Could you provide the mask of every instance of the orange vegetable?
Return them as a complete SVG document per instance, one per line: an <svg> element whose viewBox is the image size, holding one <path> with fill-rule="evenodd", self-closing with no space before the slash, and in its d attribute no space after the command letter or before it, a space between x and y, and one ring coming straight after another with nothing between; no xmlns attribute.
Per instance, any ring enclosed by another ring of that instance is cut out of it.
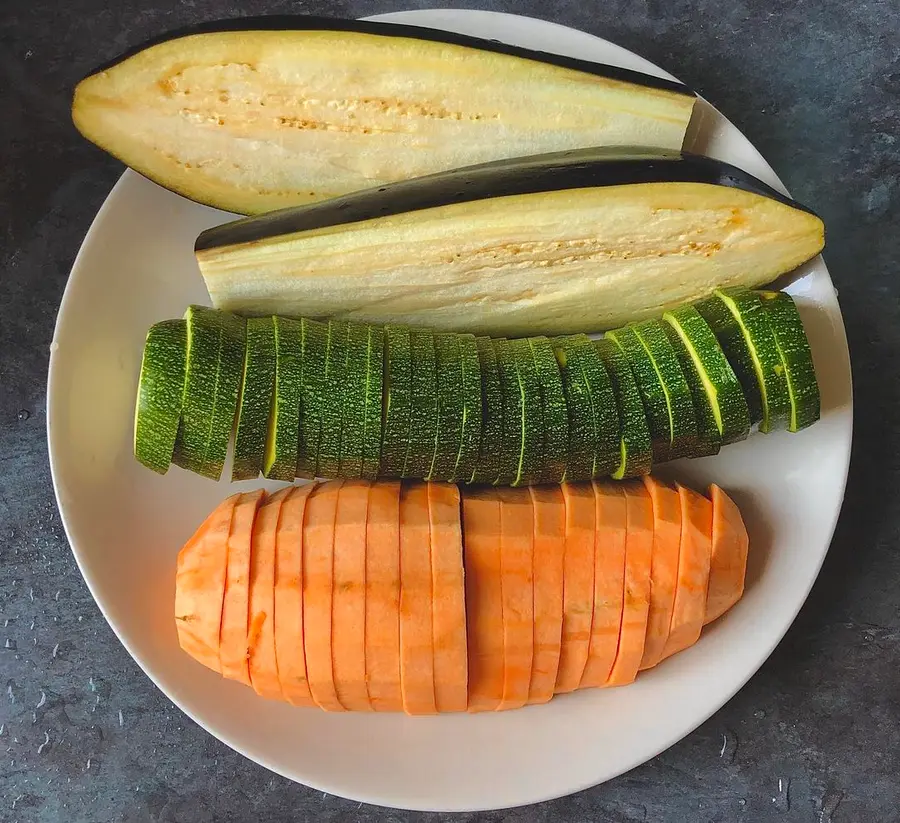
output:
<svg viewBox="0 0 900 823"><path fill-rule="evenodd" d="M533 584L534 588L534 653L528 703L546 703L553 697L560 659L563 617L563 583L565 536L565 501L559 486L530 486L529 491L534 510Z"/></svg>
<svg viewBox="0 0 900 823"><path fill-rule="evenodd" d="M220 652L220 632L227 566L227 542L235 506L240 498L238 493L225 500L210 514L180 551L177 559L175 608L176 626L180 647L206 667L221 673Z"/></svg>
<svg viewBox="0 0 900 823"><path fill-rule="evenodd" d="M714 485L709 488L713 511L712 544L709 582L704 625L720 616L738 601L743 593L749 540L739 509L722 489Z"/></svg>
<svg viewBox="0 0 900 823"><path fill-rule="evenodd" d="M449 483L429 483L427 487L431 550L435 703L438 712L463 712L467 710L468 694L465 592L459 488Z"/></svg>

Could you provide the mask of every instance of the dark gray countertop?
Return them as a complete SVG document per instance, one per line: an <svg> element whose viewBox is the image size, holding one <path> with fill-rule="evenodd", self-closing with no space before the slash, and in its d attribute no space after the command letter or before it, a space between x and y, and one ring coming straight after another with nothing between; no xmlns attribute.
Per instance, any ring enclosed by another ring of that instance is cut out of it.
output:
<svg viewBox="0 0 900 823"><path fill-rule="evenodd" d="M900 260L900 7L895 0L644 0L492 2L458 4L531 14L599 34L664 65L722 109L762 151L798 198L818 210L828 225L827 261L838 287L852 350L856 387L856 432L850 483L843 515L823 572L798 620L766 665L729 704L691 735L648 764L593 790L565 799L516 811L467 816L477 820L704 821L883 823L900 820L900 552L900 498L898 491L900 408L900 288L895 270ZM424 817L349 803L290 783L243 759L197 727L157 691L119 644L89 595L70 554L53 499L45 443L45 379L54 318L74 254L121 166L76 136L67 114L71 87L90 68L158 31L191 22L242 13L317 12L353 17L398 8L390 2L316 2L76 0L5 0L0 7L0 525L0 789L0 821L167 821L410 820ZM448 4L415 2L417 8Z"/></svg>

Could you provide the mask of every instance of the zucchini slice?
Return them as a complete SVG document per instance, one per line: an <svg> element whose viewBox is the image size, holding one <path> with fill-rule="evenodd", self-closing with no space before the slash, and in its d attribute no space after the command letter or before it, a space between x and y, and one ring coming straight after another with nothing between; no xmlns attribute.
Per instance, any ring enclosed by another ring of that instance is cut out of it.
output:
<svg viewBox="0 0 900 823"><path fill-rule="evenodd" d="M697 445L697 425L692 396L676 353L661 323L655 319L634 325L634 330L649 354L663 387L668 411L670 438L670 459L698 456Z"/></svg>
<svg viewBox="0 0 900 823"><path fill-rule="evenodd" d="M275 386L264 459L263 472L267 478L279 480L294 481L298 464L299 435L302 394L302 321L275 316L274 321L275 355Z"/></svg>
<svg viewBox="0 0 900 823"><path fill-rule="evenodd" d="M410 420L406 454L402 477L417 479L424 478L430 469L434 455L434 448L438 419L436 361L434 334L430 329L412 328L411 333L411 343Z"/></svg>
<svg viewBox="0 0 900 823"><path fill-rule="evenodd" d="M569 447L568 414L560 370L552 345L547 337L528 337L528 341L539 385L539 393L542 405L543 435L543 466L539 482L544 483L561 483L566 473L566 469Z"/></svg>
<svg viewBox="0 0 900 823"><path fill-rule="evenodd" d="M194 200L233 212L254 213L315 201L404 178L518 154L599 145L643 145L681 148L696 97L681 84L601 64L502 44L495 41L414 26L299 16L241 17L170 32L113 60L77 85L72 106L73 121L84 136L151 179Z"/></svg>
<svg viewBox="0 0 900 823"><path fill-rule="evenodd" d="M429 481L449 481L453 475L461 444L464 409L462 382L462 371L458 335L450 333L436 333L434 337L436 364L437 409L438 409L434 446L431 465L424 478Z"/></svg>
<svg viewBox="0 0 900 823"><path fill-rule="evenodd" d="M545 453L545 428L539 378L534 364L528 339L521 338L508 342L508 350L511 356L516 370L521 402L520 431L520 447L516 475L510 485L515 486L538 484L544 471Z"/></svg>
<svg viewBox="0 0 900 823"><path fill-rule="evenodd" d="M321 412L321 425L317 458L317 477L334 478L339 477L343 419L344 394L346 390L347 349L350 324L344 321L330 320L328 324L328 329Z"/></svg>
<svg viewBox="0 0 900 823"><path fill-rule="evenodd" d="M329 402L325 384L326 363L328 346L328 324L303 318L301 322L302 346L301 369L301 415L299 431L298 458L297 474L301 477L312 478L317 476L319 445L325 404Z"/></svg>
<svg viewBox="0 0 900 823"><path fill-rule="evenodd" d="M757 293L749 290L716 290L712 296L695 306L713 330L728 360L741 383L748 405L752 422L759 422L760 432L769 432L788 427L791 409L790 398L784 367L771 322Z"/></svg>
<svg viewBox="0 0 900 823"><path fill-rule="evenodd" d="M269 420L275 387L276 357L275 331L273 317L251 318L247 321L244 370L239 402L231 481L255 479L263 469L269 425Z"/></svg>
<svg viewBox="0 0 900 823"><path fill-rule="evenodd" d="M402 477L407 448L407 441L410 435L411 371L411 331L407 326L389 325L384 328L384 424L380 474L386 477Z"/></svg>
<svg viewBox="0 0 900 823"><path fill-rule="evenodd" d="M750 413L742 387L709 325L694 306L687 305L662 315L671 333L670 339L678 352L686 375L692 386L698 418L698 432L712 454L718 451L717 441L724 446L747 438L750 428Z"/></svg>
<svg viewBox="0 0 900 823"><path fill-rule="evenodd" d="M361 477L364 454L364 446L366 422L366 402L368 371L369 325L349 322L347 330L347 343L345 351L344 379L340 395L342 400L340 454L338 472L335 476L349 479Z"/></svg>
<svg viewBox="0 0 900 823"><path fill-rule="evenodd" d="M476 342L482 380L482 434L476 466L470 478L470 483L497 483L500 467L500 457L503 450L503 396L495 342L489 337L477 337Z"/></svg>
<svg viewBox="0 0 900 823"><path fill-rule="evenodd" d="M792 432L800 431L820 419L821 409L820 393L808 340L797 308L791 296L785 292L761 291L759 295L770 322L781 357L789 392L791 408L788 429Z"/></svg>
<svg viewBox="0 0 900 823"><path fill-rule="evenodd" d="M496 351L503 406L502 424L503 428L498 447L498 459L499 467L495 485L506 486L513 484L520 472L521 455L523 450L523 398L515 362L515 357L510 341L503 338L497 338L492 341Z"/></svg>
<svg viewBox="0 0 900 823"><path fill-rule="evenodd" d="M593 475L594 460L597 449L598 432L596 414L591 391L583 366L583 359L578 356L580 351L592 345L587 335L578 335L567 338L560 338L553 341L554 354L559 365L568 422L568 453L563 480L567 482L589 481ZM615 444L616 456L619 451L617 438Z"/></svg>
<svg viewBox="0 0 900 823"><path fill-rule="evenodd" d="M717 286L761 286L816 255L825 243L821 219L735 167L708 158L674 152L601 148L500 161L380 187L305 207L287 209L213 228L201 234L194 249L214 305L248 314L306 314L382 323L405 323L499 336L596 332L659 316L666 310L704 297Z"/></svg>
<svg viewBox="0 0 900 823"><path fill-rule="evenodd" d="M475 335L461 334L457 336L460 357L463 406L460 445L451 480L455 482L467 482L471 477L477 464L482 438L483 405L482 392L482 376L477 343Z"/></svg>
<svg viewBox="0 0 900 823"><path fill-rule="evenodd" d="M628 359L619 347L609 339L594 340L594 346L601 358L611 382L616 402L621 433L620 444L620 462L611 474L614 480L648 474L652 468L653 455L651 437L642 397Z"/></svg>
<svg viewBox="0 0 900 823"><path fill-rule="evenodd" d="M152 326L147 333L142 359L134 423L134 455L142 464L161 474L166 474L172 459L181 418L185 383L186 335L186 321L181 319L163 321Z"/></svg>
<svg viewBox="0 0 900 823"><path fill-rule="evenodd" d="M173 462L180 467L213 479L220 479L234 424L244 365L245 333L245 319L230 313L193 305L186 310L186 371L181 422L173 455Z"/></svg>

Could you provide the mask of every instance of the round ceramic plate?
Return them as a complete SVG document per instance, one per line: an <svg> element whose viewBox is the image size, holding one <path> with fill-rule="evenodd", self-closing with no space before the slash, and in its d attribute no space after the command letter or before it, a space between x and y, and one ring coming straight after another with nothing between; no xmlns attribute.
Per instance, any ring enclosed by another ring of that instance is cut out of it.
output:
<svg viewBox="0 0 900 823"><path fill-rule="evenodd" d="M725 703L756 671L786 631L806 597L826 553L843 498L851 441L851 387L847 345L833 286L821 258L804 267L787 286L800 304L822 386L823 420L801 434L758 435L711 458L674 464L666 471L699 488L713 480L732 493L746 516L751 542L746 595L731 612L705 630L699 643L621 689L580 692L510 713L414 718L399 715L331 714L272 703L202 667L179 650L173 618L173 580L177 550L204 517L235 485L210 481L174 468L164 477L142 468L131 456L133 404L145 332L155 320L180 316L188 303L209 301L191 252L198 232L230 216L185 200L129 171L122 176L95 220L73 268L61 306L51 353L48 393L48 438L56 494L69 541L92 594L126 648L153 681L194 720L235 750L279 774L329 793L381 805L426 810L479 810L531 803L578 791L629 770L678 741ZM596 37L538 20L487 12L446 10L397 13L379 19L452 30L668 76L646 60ZM771 168L733 125L703 101L688 147L738 165L776 187L783 188Z"/></svg>

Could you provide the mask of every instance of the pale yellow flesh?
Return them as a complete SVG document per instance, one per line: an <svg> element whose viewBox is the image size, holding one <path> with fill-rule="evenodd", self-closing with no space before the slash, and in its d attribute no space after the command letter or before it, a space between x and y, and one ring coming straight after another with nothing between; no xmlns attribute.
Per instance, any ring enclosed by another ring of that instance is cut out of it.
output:
<svg viewBox="0 0 900 823"><path fill-rule="evenodd" d="M199 252L197 258L214 306L247 314L334 317L378 323L404 323L503 336L601 331L650 317L710 293L714 288L740 285L754 287L767 283L819 253L824 243L823 223L815 216L770 199L734 188L696 183L648 183L497 198L435 208Z"/></svg>
<svg viewBox="0 0 900 823"><path fill-rule="evenodd" d="M321 31L263 31L195 35L161 43L81 82L76 90L72 113L76 126L89 139L157 182L196 200L240 213L256 213L305 203L390 182L491 160L592 146L637 145L681 149L694 101L691 96L645 87L532 61L464 47L413 39Z"/></svg>

